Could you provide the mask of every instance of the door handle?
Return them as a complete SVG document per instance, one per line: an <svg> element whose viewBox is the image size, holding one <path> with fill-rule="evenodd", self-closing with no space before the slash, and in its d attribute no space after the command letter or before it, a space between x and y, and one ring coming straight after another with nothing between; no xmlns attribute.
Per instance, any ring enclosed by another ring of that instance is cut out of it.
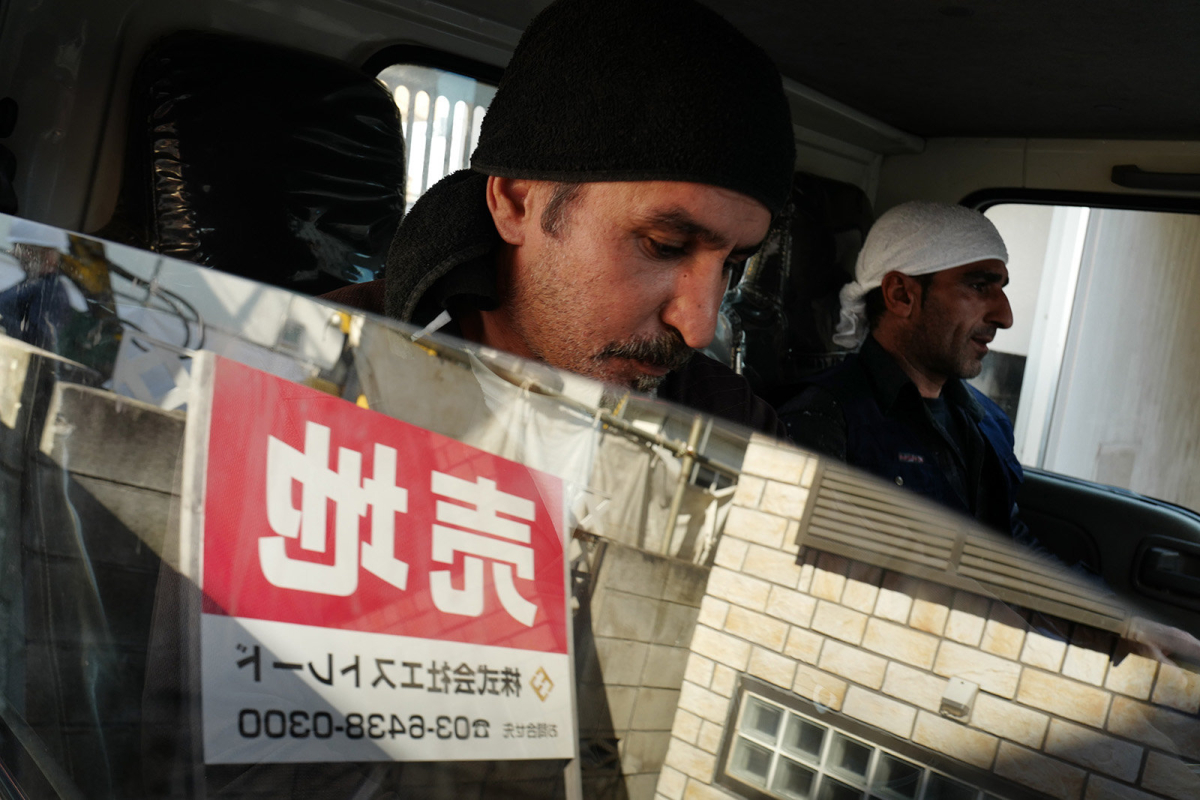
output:
<svg viewBox="0 0 1200 800"><path fill-rule="evenodd" d="M1147 549L1142 560L1139 575L1140 582L1147 587L1181 593L1200 597L1200 556L1184 553L1168 547L1156 546Z"/></svg>
<svg viewBox="0 0 1200 800"><path fill-rule="evenodd" d="M1189 173L1148 172L1135 165L1119 165L1112 168L1111 179L1114 184L1128 188L1154 190L1179 191L1200 191L1200 174Z"/></svg>

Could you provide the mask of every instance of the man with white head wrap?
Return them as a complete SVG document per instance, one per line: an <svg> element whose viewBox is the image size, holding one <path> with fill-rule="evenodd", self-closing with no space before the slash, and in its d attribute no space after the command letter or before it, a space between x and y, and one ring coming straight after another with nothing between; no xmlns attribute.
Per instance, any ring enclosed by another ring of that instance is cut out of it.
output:
<svg viewBox="0 0 1200 800"><path fill-rule="evenodd" d="M856 279L841 290L841 317L834 339L840 345L859 349L837 366L813 379L810 386L779 410L795 443L830 454L974 517L989 526L1024 538L1025 531L1016 514L1015 494L1024 476L1013 452L1012 426L1002 409L963 380L977 376L996 330L1010 327L1013 314L1002 288L1008 283L1007 250L995 227L981 214L965 207L933 202L910 202L889 210L872 226L856 265Z"/></svg>

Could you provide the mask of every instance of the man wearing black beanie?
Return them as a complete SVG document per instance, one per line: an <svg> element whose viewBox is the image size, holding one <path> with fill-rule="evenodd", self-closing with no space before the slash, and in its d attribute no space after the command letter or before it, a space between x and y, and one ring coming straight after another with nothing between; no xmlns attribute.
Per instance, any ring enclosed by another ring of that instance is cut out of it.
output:
<svg viewBox="0 0 1200 800"><path fill-rule="evenodd" d="M330 297L419 325L449 320L448 330L468 339L627 388L638 389L778 436L783 432L773 411L730 369L693 351L708 344L714 333L718 307L731 277L759 246L788 195L794 161L794 136L780 78L768 56L714 12L691 0L557 0L534 19L517 46L484 121L471 168L442 179L418 201L397 232L389 254L382 303L377 286L350 287Z"/></svg>

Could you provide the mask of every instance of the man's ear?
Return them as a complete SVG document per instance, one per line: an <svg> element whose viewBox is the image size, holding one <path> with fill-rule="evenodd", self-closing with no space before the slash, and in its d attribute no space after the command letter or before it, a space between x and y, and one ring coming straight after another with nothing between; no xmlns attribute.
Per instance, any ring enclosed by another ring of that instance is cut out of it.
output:
<svg viewBox="0 0 1200 800"><path fill-rule="evenodd" d="M497 230L503 240L508 244L516 246L524 244L529 224L538 224L533 216L530 202L533 182L528 180L489 176L487 183L487 204Z"/></svg>
<svg viewBox="0 0 1200 800"><path fill-rule="evenodd" d="M882 279L881 288L885 306L890 313L902 319L909 319L919 304L920 285L913 279L897 271L890 271Z"/></svg>

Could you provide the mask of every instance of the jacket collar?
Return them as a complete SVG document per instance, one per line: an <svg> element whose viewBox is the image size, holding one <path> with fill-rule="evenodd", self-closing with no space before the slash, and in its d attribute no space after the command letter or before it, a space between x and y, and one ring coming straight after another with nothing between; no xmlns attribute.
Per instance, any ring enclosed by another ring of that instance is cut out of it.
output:
<svg viewBox="0 0 1200 800"><path fill-rule="evenodd" d="M914 402L920 399L918 389L893 356L880 345L873 335L868 335L858 353L859 361L867 373L877 402L885 414L889 414L897 402ZM984 411L966 384L958 378L950 378L943 387L942 395L949 403L962 408L974 421L981 421L985 416Z"/></svg>

